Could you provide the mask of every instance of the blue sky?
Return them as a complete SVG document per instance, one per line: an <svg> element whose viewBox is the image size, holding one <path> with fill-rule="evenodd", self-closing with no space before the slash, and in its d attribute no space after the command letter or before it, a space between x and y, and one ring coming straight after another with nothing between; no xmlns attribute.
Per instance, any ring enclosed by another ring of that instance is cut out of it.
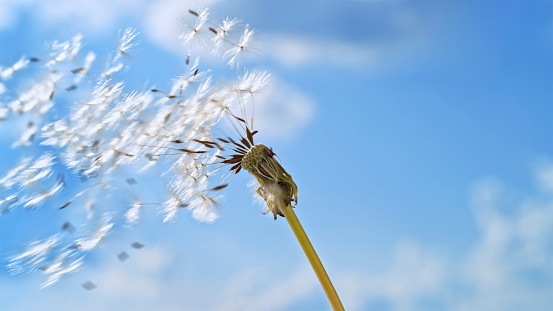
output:
<svg viewBox="0 0 553 311"><path fill-rule="evenodd" d="M259 50L249 66L268 70L274 77L265 94L260 95L257 119L263 144L272 146L300 188L297 213L329 273L347 310L550 310L553 306L553 128L553 13L551 1L378 1L279 1L129 1L20 1L0 0L0 66L10 66L23 55L40 57L51 40L67 40L77 33L84 34L85 50L93 50L101 60L115 47L118 30L131 25L140 31L140 45L127 62L131 66L123 76L129 89L168 85L171 78L185 70L186 49L180 45L175 25L180 15L202 3L221 17L236 17L255 28ZM41 274L10 276L5 267L0 268L0 304L8 310L126 310L329 310L325 297L284 220L261 215L262 208L253 204L248 175L240 174L226 190L218 221L212 224L198 223L183 213L175 223L162 223L162 217L151 211L134 229L118 228L87 258L84 268L63 278L59 283L40 291ZM72 216L46 204L36 211L15 210L0 217L0 255L3 259L23 250L23 245L35 238L49 236ZM13 129L24 129L25 121L0 121L0 177L29 149L9 147L17 137ZM137 179L140 193L154 193L159 186L129 169L125 173ZM224 67L208 55L201 61L215 70ZM79 284L91 279L99 287L87 292ZM132 256L122 263L116 257L123 249ZM135 240L147 245L139 251L128 247Z"/></svg>

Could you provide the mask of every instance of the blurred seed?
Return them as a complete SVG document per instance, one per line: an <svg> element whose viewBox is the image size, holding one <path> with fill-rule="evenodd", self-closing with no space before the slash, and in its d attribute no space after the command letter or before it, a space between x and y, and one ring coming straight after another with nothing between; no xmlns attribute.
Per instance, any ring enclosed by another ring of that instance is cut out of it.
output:
<svg viewBox="0 0 553 311"><path fill-rule="evenodd" d="M70 201L66 203L57 209L61 209L60 210L65 208L71 204L73 202Z"/></svg>
<svg viewBox="0 0 553 311"><path fill-rule="evenodd" d="M83 283L82 282L82 287L87 290L89 291L95 289L97 286L93 283L91 281L87 281Z"/></svg>
<svg viewBox="0 0 553 311"><path fill-rule="evenodd" d="M62 225L62 229L72 234L73 233L74 233L76 229L75 230L74 226L68 221L66 222Z"/></svg>
<svg viewBox="0 0 553 311"><path fill-rule="evenodd" d="M125 261L131 257L125 252L123 252L121 253L117 256L119 260L123 262L124 261Z"/></svg>
<svg viewBox="0 0 553 311"><path fill-rule="evenodd" d="M133 242L131 245L132 247L136 249L140 249L144 247L144 245L138 242Z"/></svg>

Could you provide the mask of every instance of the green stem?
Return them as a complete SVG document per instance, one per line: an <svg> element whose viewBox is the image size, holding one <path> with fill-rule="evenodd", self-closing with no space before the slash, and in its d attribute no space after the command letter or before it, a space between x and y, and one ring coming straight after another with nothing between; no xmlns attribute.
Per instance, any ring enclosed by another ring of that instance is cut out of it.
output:
<svg viewBox="0 0 553 311"><path fill-rule="evenodd" d="M307 236L296 215L290 206L283 203L279 206L298 241L313 269L334 311L343 311L344 308L319 258Z"/></svg>

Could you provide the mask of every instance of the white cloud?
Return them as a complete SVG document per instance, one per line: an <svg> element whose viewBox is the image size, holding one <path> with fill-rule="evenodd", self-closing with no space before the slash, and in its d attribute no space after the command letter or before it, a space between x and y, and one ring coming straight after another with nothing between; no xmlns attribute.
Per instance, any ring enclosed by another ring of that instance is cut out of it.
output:
<svg viewBox="0 0 553 311"><path fill-rule="evenodd" d="M319 40L310 38L295 36L273 35L262 44L264 53L275 59L285 66L290 67L305 66L323 64L328 64L351 67L375 63L379 58L379 50L373 47L332 40Z"/></svg>
<svg viewBox="0 0 553 311"><path fill-rule="evenodd" d="M307 95L283 81L273 76L273 77L268 87L255 97L255 116L254 127L267 137L285 139L297 136L295 134L301 131L312 119L315 113L315 102Z"/></svg>
<svg viewBox="0 0 553 311"><path fill-rule="evenodd" d="M251 269L242 271L229 280L226 285L221 298L217 299L221 302L213 310L220 310L231 311L235 310L246 311L250 310L255 311L264 311L283 310L295 303L299 302L312 295L318 287L318 284L314 274L307 265L293 269L291 275L287 275L284 279L277 280L268 277L268 273L262 269Z"/></svg>
<svg viewBox="0 0 553 311"><path fill-rule="evenodd" d="M65 24L78 31L86 31L92 34L114 37L116 24L127 19L135 24L129 25L142 29L146 37L161 47L177 55L186 55L186 49L179 40L178 19L188 15L188 10L197 8L201 6L214 7L220 0L162 0L158 1L142 0L85 0L81 1L63 0L40 1L36 0L0 0L0 29L10 28L26 11L34 14L33 20L49 27L58 27ZM405 6L399 6L386 20L400 30L401 36L392 36L384 42L370 42L346 41L328 37L316 38L287 34L271 33L264 35L265 40L258 38L262 56L274 59L284 66L291 67L331 64L351 68L369 65L373 66L381 65L390 57L405 57L421 43L421 17L416 15Z"/></svg>
<svg viewBox="0 0 553 311"><path fill-rule="evenodd" d="M201 5L205 6L214 4L216 0L203 1L199 0L183 0L179 1L173 0L154 1L144 0L84 0L80 1L64 0L51 0L47 1L29 0L0 0L0 17L6 17L0 19L0 29L11 27L25 10L35 14L36 19L45 25L55 25L60 26L68 22L72 23L72 28L83 29L99 34L113 33L115 24L127 17L136 18L140 20L145 20L147 31L155 41L163 44L169 35L173 35L176 25L176 19L187 13L187 9L194 9ZM170 41L176 41L177 36L172 36Z"/></svg>
<svg viewBox="0 0 553 311"><path fill-rule="evenodd" d="M53 24L60 25L65 22L71 21L74 26L83 27L94 32L112 31L113 25L120 19L125 16L136 14L144 4L143 0L86 0L82 1L60 0L41 1L31 0L18 1L2 0L0 5L5 11L7 15L11 16L10 23L4 22L1 26L6 28L16 22L22 12L27 10L36 15L36 17L42 23L48 25Z"/></svg>
<svg viewBox="0 0 553 311"><path fill-rule="evenodd" d="M471 248L463 255L457 258L448 258L415 245L400 245L390 268L378 275L359 274L355 272L343 273L338 280L338 288L342 289L344 301L349 310L364 310L368 304L384 301L392 310L427 310L419 303L432 300L444 310L488 311L521 310L550 310L553 306L551 295L553 289L553 200L550 196L553 165L542 165L536 176L540 188L547 190L515 203L497 179L485 178L475 183L471 189L471 206L480 235Z"/></svg>
<svg viewBox="0 0 553 311"><path fill-rule="evenodd" d="M482 236L468 256L462 271L466 277L465 282L474 297L462 303L463 310L546 310L553 307L553 300L544 293L553 291L553 212L553 202L541 193L523 200L516 204L515 212L509 213L507 208L514 203L504 198L509 198L498 181L486 179L476 184L473 189L473 206ZM553 169L553 166L543 167L537 175L538 180ZM541 179L542 186L549 181Z"/></svg>
<svg viewBox="0 0 553 311"><path fill-rule="evenodd" d="M414 310L416 303L423 298L436 296L440 290L448 273L444 262L438 255L422 250L420 246L412 242L402 242L397 245L395 254L389 269L379 275L368 275L355 272L343 273L337 279L337 286L343 294L342 299L348 310L365 310L367 303L377 301L386 301L392 310Z"/></svg>

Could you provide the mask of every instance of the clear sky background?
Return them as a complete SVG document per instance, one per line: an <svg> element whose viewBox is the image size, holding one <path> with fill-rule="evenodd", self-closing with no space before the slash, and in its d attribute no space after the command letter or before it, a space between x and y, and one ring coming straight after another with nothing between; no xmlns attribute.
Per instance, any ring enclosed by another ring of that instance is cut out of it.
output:
<svg viewBox="0 0 553 311"><path fill-rule="evenodd" d="M124 76L128 89L167 85L171 78L185 71L186 50L179 43L176 20L202 3L221 17L236 17L255 28L259 50L250 67L267 70L273 75L271 85L258 101L259 140L274 149L300 188L296 211L328 271L347 310L553 310L553 51L553 2L544 0L466 1L409 0L323 1L185 1L181 0L39 1L0 0L0 66L10 66L23 55L41 57L52 40L67 40L77 33L84 34L85 50L92 50L101 58L115 48L118 30L130 26L140 31L140 44L128 61L130 68ZM218 221L212 224L198 223L183 213L175 223L162 223L162 217L151 211L133 230L120 227L86 259L85 268L62 279L57 285L40 290L41 273L10 276L4 262L34 238L49 236L71 217L70 212L56 210L58 206L46 204L36 211L15 210L0 217L0 309L12 310L330 310L323 293L285 221L261 214L263 208L253 204L248 175L240 173L226 190ZM10 147L25 122L0 122L0 177L24 154L26 149ZM130 170L126 173L139 183L127 191L154 192L158 186ZM80 285L89 279L99 287L87 292ZM116 257L124 249L131 257L122 263ZM137 251L129 246L135 240L147 246ZM205 65L221 67L213 58L205 57ZM106 205L117 201L106 197Z"/></svg>

